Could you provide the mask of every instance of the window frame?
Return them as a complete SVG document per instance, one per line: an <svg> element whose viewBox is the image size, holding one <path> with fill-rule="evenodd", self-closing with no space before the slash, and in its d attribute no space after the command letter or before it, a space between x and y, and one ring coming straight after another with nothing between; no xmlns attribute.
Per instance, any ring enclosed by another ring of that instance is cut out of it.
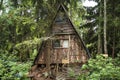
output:
<svg viewBox="0 0 120 80"><path fill-rule="evenodd" d="M52 44L53 44L53 48L69 48L69 39L55 39L57 40L54 40ZM55 46L55 42L58 40L59 40L60 44L59 42L59 46ZM64 41L67 41L67 47L64 47Z"/></svg>

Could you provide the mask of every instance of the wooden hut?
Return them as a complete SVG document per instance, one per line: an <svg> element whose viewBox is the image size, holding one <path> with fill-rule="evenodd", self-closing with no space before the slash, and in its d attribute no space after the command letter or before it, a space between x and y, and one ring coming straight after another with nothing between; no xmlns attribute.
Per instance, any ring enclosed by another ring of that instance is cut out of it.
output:
<svg viewBox="0 0 120 80"><path fill-rule="evenodd" d="M59 69L64 65L76 64L77 63L78 65L87 61L90 57L89 51L88 50L85 45L83 41L76 30L68 15L67 14L65 7L61 4L62 5L59 5L57 12L54 19L52 23L51 29L51 33L47 40L43 41L40 48L38 53L34 61L32 68L30 73L32 78L33 77L35 77L36 74L38 77L42 75L39 73L45 74L45 71L47 71L49 72L53 70L57 73L58 73ZM37 77L36 79L34 78L35 79L33 80L37 80ZM40 80L42 80L41 78ZM47 76L47 73L46 74ZM39 80L39 77L38 79Z"/></svg>

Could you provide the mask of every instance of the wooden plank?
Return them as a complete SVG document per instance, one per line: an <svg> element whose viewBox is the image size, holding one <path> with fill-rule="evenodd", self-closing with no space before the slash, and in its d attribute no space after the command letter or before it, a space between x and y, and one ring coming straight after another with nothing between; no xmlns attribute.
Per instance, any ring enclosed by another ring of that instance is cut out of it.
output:
<svg viewBox="0 0 120 80"><path fill-rule="evenodd" d="M75 31L72 26L68 23L64 24L57 24L53 25L53 31L51 32L56 33L60 33L62 31L64 33L74 33Z"/></svg>
<svg viewBox="0 0 120 80"><path fill-rule="evenodd" d="M65 64L69 63L69 59L62 59L62 63Z"/></svg>

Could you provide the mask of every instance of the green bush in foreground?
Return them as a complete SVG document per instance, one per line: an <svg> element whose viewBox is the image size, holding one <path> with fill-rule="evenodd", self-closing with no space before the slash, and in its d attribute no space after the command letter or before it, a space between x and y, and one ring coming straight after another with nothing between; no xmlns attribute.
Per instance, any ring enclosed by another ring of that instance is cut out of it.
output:
<svg viewBox="0 0 120 80"><path fill-rule="evenodd" d="M82 66L82 71L80 75L78 76L78 80L120 80L120 66L115 64L115 60L111 59L113 58L108 57L106 58L101 55L97 55L95 59L93 59L91 58L88 62L88 63Z"/></svg>
<svg viewBox="0 0 120 80"><path fill-rule="evenodd" d="M11 54L8 54L7 51L0 51L0 80L28 80L27 76L29 68L30 68L31 63L29 62L24 62L26 63L19 62L17 61L17 57Z"/></svg>

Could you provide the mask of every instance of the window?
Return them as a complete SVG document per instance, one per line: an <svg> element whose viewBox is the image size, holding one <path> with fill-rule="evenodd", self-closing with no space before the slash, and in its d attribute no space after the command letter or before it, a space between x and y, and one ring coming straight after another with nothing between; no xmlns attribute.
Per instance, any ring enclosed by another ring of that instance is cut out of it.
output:
<svg viewBox="0 0 120 80"><path fill-rule="evenodd" d="M69 46L69 40L65 39L66 40L57 40L53 41L53 44L54 48L68 48Z"/></svg>
<svg viewBox="0 0 120 80"><path fill-rule="evenodd" d="M69 47L68 42L70 41L66 40L63 40L63 44L62 47L67 48Z"/></svg>
<svg viewBox="0 0 120 80"><path fill-rule="evenodd" d="M60 40L55 40L54 43L54 47L60 47Z"/></svg>

